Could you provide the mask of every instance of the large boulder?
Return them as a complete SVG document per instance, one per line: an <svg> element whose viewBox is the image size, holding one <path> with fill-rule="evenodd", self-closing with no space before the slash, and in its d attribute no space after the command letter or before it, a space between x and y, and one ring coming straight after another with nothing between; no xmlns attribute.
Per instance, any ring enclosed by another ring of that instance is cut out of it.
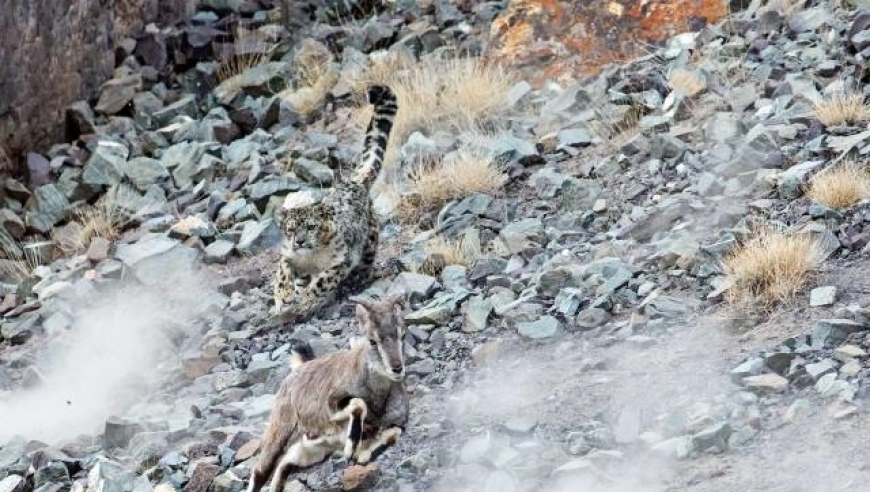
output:
<svg viewBox="0 0 870 492"><path fill-rule="evenodd" d="M493 21L491 30L495 43L495 56L514 66L527 68L536 75L533 80L571 74L592 75L609 63L631 58L637 55L638 42L658 43L674 35L718 20L729 12L729 0L625 0L617 2L577 2L561 0L511 0L507 9Z"/></svg>
<svg viewBox="0 0 870 492"><path fill-rule="evenodd" d="M5 0L0 11L0 67L15 67L4 71L0 81L0 146L13 155L29 150L47 149L49 145L64 139L65 110L78 100L91 98L102 83L109 79L115 66L114 47L124 38L137 35L149 21L177 21L195 4L195 0L117 0L110 2L99 0Z"/></svg>

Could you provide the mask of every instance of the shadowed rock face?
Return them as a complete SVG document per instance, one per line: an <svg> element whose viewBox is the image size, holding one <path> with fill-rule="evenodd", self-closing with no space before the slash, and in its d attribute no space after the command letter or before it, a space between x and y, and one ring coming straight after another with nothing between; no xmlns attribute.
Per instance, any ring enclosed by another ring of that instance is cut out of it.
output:
<svg viewBox="0 0 870 492"><path fill-rule="evenodd" d="M15 154L30 150L44 150L51 142L63 141L65 109L76 100L93 96L100 84L109 78L114 66L113 52L115 43L140 31L145 24L161 17L171 19L183 12L184 0L157 1L152 0L5 0L0 11L0 126L0 145Z"/></svg>
<svg viewBox="0 0 870 492"><path fill-rule="evenodd" d="M507 10L492 23L497 56L514 65L535 68L539 78L556 77L567 75L574 77L596 74L605 64L627 60L643 53L644 44L660 42L678 33L697 29L705 24L715 22L728 13L728 0L615 0L593 1L527 0L512 0Z"/></svg>

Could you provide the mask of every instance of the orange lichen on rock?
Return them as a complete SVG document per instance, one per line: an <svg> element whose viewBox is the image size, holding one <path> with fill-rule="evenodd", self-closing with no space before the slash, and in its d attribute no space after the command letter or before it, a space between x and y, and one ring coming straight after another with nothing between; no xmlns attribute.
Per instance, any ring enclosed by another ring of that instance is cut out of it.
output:
<svg viewBox="0 0 870 492"><path fill-rule="evenodd" d="M492 35L500 40L499 55L511 58L523 58L529 50L535 51L534 44L547 44L544 40L550 36L550 31L565 23L565 8L556 0L513 0L508 11L494 20L491 29Z"/></svg>
<svg viewBox="0 0 870 492"><path fill-rule="evenodd" d="M513 0L508 9L493 22L491 29L494 41L495 55L502 61L518 67L533 69L537 77L572 77L593 75L608 63L624 61L640 54L643 46L663 41L674 35L720 19L728 13L727 0L629 0L598 2L573 2L553 0Z"/></svg>
<svg viewBox="0 0 870 492"><path fill-rule="evenodd" d="M671 1L633 1L626 15L639 21L641 37L647 41L660 42L676 34L687 31L693 22L714 22L727 15L729 11L727 2L719 0L675 0Z"/></svg>

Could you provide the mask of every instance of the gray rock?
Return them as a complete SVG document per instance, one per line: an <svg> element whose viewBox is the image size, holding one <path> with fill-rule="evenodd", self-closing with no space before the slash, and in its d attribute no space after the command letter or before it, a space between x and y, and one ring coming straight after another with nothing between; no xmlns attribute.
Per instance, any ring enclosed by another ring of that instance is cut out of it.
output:
<svg viewBox="0 0 870 492"><path fill-rule="evenodd" d="M568 180L564 186L563 191L564 200L571 209L580 210L588 210L592 208L597 200L602 198L603 188L597 181L588 179L575 179L573 178Z"/></svg>
<svg viewBox="0 0 870 492"><path fill-rule="evenodd" d="M818 321L814 327L812 335L812 347L816 349L820 349L826 346L836 346L842 344L850 334L867 328L863 323L846 319L826 319Z"/></svg>
<svg viewBox="0 0 870 492"><path fill-rule="evenodd" d="M412 272L402 272L395 278L392 289L404 293L407 299L413 302L418 302L429 298L434 292L437 286L437 279L431 276Z"/></svg>
<svg viewBox="0 0 870 492"><path fill-rule="evenodd" d="M231 371L219 372L214 375L213 386L216 391L222 391L236 387L248 387L253 383L245 372L238 370ZM273 364L270 360L267 364Z"/></svg>
<svg viewBox="0 0 870 492"><path fill-rule="evenodd" d="M298 182L287 176L275 176L265 178L253 184L249 195L250 199L256 202L260 203L261 200L268 199L274 195L283 194L289 192L298 190L300 186Z"/></svg>
<svg viewBox="0 0 870 492"><path fill-rule="evenodd" d="M217 357L204 356L198 352L193 354L187 354L182 357L181 362L182 367L186 376L191 379L195 379L209 373L215 366L221 362L221 358Z"/></svg>
<svg viewBox="0 0 870 492"><path fill-rule="evenodd" d="M607 278L604 284L600 287L599 292L602 293L612 293L624 286L630 281L634 274L634 268L617 267Z"/></svg>
<svg viewBox="0 0 870 492"><path fill-rule="evenodd" d="M442 326L448 322L456 311L458 304L466 299L471 294L465 291L457 291L440 295L421 308L405 315L405 321L410 324L426 324Z"/></svg>
<svg viewBox="0 0 870 492"><path fill-rule="evenodd" d="M247 485L245 481L239 478L232 470L229 470L223 474L216 477L213 481L211 485L213 492L240 492L245 489Z"/></svg>
<svg viewBox="0 0 870 492"><path fill-rule="evenodd" d="M464 322L462 326L462 331L470 333L484 330L486 328L489 315L493 308L492 301L481 296L473 296L465 303Z"/></svg>
<svg viewBox="0 0 870 492"><path fill-rule="evenodd" d="M165 150L161 157L161 161L166 168L172 175L176 186L182 189L189 187L192 183L192 178L197 172L201 160L209 148L209 144L204 144L196 142L181 142L170 147Z"/></svg>
<svg viewBox="0 0 870 492"><path fill-rule="evenodd" d="M784 392L788 385L788 380L776 374L771 373L745 377L742 380L743 385L748 388L758 390L764 392L779 393Z"/></svg>
<svg viewBox="0 0 870 492"><path fill-rule="evenodd" d="M732 432L732 428L728 422L720 422L704 429L692 436L693 447L697 450L702 451L712 447L716 447L721 450L726 450L728 447L728 440Z"/></svg>
<svg viewBox="0 0 870 492"><path fill-rule="evenodd" d="M227 262L235 248L235 244L233 242L219 239L215 241L205 248L204 263L216 263L223 264Z"/></svg>
<svg viewBox="0 0 870 492"><path fill-rule="evenodd" d="M220 468L218 465L205 462L198 462L193 465L193 470L190 475L190 479L184 488L184 492L207 492L213 480L217 477L220 472Z"/></svg>
<svg viewBox="0 0 870 492"><path fill-rule="evenodd" d="M148 432L140 432L130 438L128 446L128 453L133 459L139 469L147 469L156 464L170 449L168 439L169 433L166 431L150 431Z"/></svg>
<svg viewBox="0 0 870 492"><path fill-rule="evenodd" d="M218 86L213 91L217 99L221 104L230 105L235 98L243 93L258 97L271 95L283 89L290 78L289 74L288 63L280 62L270 62L249 69L240 74L225 80Z"/></svg>
<svg viewBox="0 0 870 492"><path fill-rule="evenodd" d="M780 197L787 199L795 199L802 195L802 187L807 181L810 174L816 170L824 166L825 161L808 161L793 166L781 173L778 179L778 190Z"/></svg>
<svg viewBox="0 0 870 492"><path fill-rule="evenodd" d="M510 160L526 158L527 157L538 155L537 149L533 143L516 137L507 133L503 133L495 137L479 141L474 142L479 148L470 150L480 152L490 156L506 158Z"/></svg>
<svg viewBox="0 0 870 492"><path fill-rule="evenodd" d="M524 81L520 81L513 86L508 92L507 97L508 103L510 106L514 106L525 98L532 90L532 86L528 82Z"/></svg>
<svg viewBox="0 0 870 492"><path fill-rule="evenodd" d="M791 368L792 361L793 361L797 354L794 352L789 351L787 352L775 352L766 354L764 359L766 366L778 374L783 376L787 375Z"/></svg>
<svg viewBox="0 0 870 492"><path fill-rule="evenodd" d="M108 448L126 448L134 435L140 433L143 429L141 424L117 417L111 417L105 421L103 436L103 444Z"/></svg>
<svg viewBox="0 0 870 492"><path fill-rule="evenodd" d="M26 156L26 163L30 187L34 188L48 184L51 180L51 165L48 159L41 155L33 152L28 152Z"/></svg>
<svg viewBox="0 0 870 492"><path fill-rule="evenodd" d="M152 128L154 125L153 114L163 108L163 101L151 92L143 92L136 95L133 100L134 111L133 115L135 122L144 128Z"/></svg>
<svg viewBox="0 0 870 492"><path fill-rule="evenodd" d="M542 221L536 218L527 218L507 225L500 231L499 236L502 245L509 254L515 254L531 247L543 245L547 242L547 239Z"/></svg>
<svg viewBox="0 0 870 492"><path fill-rule="evenodd" d="M301 157L293 160L292 169L298 176L307 182L316 185L329 185L333 182L334 176L332 169L322 163Z"/></svg>
<svg viewBox="0 0 870 492"><path fill-rule="evenodd" d="M67 111L67 117L79 134L90 134L95 133L95 121L96 117L90 105L87 101L77 101L70 105Z"/></svg>
<svg viewBox="0 0 870 492"><path fill-rule="evenodd" d="M543 316L537 321L521 323L517 323L518 332L522 337L533 340L550 339L557 336L561 331L561 323L555 318L551 316Z"/></svg>
<svg viewBox="0 0 870 492"><path fill-rule="evenodd" d="M652 157L660 159L667 159L674 163L678 162L685 152L687 148L686 143L674 136L663 133L657 133L652 136L650 143L651 148L650 153ZM669 123L669 118L661 118L647 120L650 124L658 126Z"/></svg>
<svg viewBox="0 0 870 492"><path fill-rule="evenodd" d="M609 321L611 317L610 313L604 309L596 307L589 307L580 312L575 319L575 322L579 330L591 330L600 327Z"/></svg>
<svg viewBox="0 0 870 492"><path fill-rule="evenodd" d="M589 132L584 128L578 128L574 129L569 129L558 131L557 138L560 147L581 147L590 145L592 142L592 138Z"/></svg>
<svg viewBox="0 0 870 492"><path fill-rule="evenodd" d="M5 340L14 345L18 345L26 343L39 329L38 325L40 318L40 314L29 314L31 315L21 316L17 318L0 320L0 339Z"/></svg>
<svg viewBox="0 0 870 492"><path fill-rule="evenodd" d="M829 359L824 359L818 362L805 365L805 370L808 376L810 376L814 381L818 381L822 377L828 374L836 373L835 364Z"/></svg>
<svg viewBox="0 0 870 492"><path fill-rule="evenodd" d="M810 297L810 306L814 307L823 306L829 306L835 303L837 290L836 286L825 286L823 287L818 287L811 290Z"/></svg>
<svg viewBox="0 0 870 492"><path fill-rule="evenodd" d="M169 231L169 236L173 238L182 240L190 237L211 238L217 234L217 230L212 223L200 216L196 215L186 217L173 224Z"/></svg>
<svg viewBox="0 0 870 492"><path fill-rule="evenodd" d="M535 187L538 197L544 199L548 199L553 198L559 194L571 176L559 173L551 167L545 167L532 174L529 181Z"/></svg>
<svg viewBox="0 0 870 492"><path fill-rule="evenodd" d="M47 184L36 189L34 196L39 212L50 218L56 224L66 216L70 204L66 197L55 184Z"/></svg>
<svg viewBox="0 0 870 492"><path fill-rule="evenodd" d="M685 314L688 310L685 300L680 300L670 296L662 295L657 295L651 294L650 298L644 300L642 304L644 308L644 312L652 318L662 318L671 319L678 318Z"/></svg>
<svg viewBox="0 0 870 492"><path fill-rule="evenodd" d="M252 360L245 370L247 374L247 381L251 384L265 383L270 375L283 366L282 362L273 360Z"/></svg>
<svg viewBox="0 0 870 492"><path fill-rule="evenodd" d="M10 475L0 481L0 492L25 492L28 488L25 478L21 476L17 475Z"/></svg>
<svg viewBox="0 0 870 492"><path fill-rule="evenodd" d="M836 359L843 362L847 362L867 356L867 352L863 349L854 345L844 345L835 349L833 354Z"/></svg>
<svg viewBox="0 0 870 492"><path fill-rule="evenodd" d="M283 237L281 231L272 218L261 221L250 221L246 222L236 248L242 254L256 254L265 250L279 245Z"/></svg>
<svg viewBox="0 0 870 492"><path fill-rule="evenodd" d="M466 267L462 265L446 265L442 270L441 275L442 285L449 290L460 290L467 289L468 287L467 277L468 271Z"/></svg>
<svg viewBox="0 0 870 492"><path fill-rule="evenodd" d="M745 134L746 130L741 121L740 117L734 113L720 112L715 114L713 118L707 121L704 125L706 137L709 140L722 143L727 142L736 137Z"/></svg>
<svg viewBox="0 0 870 492"><path fill-rule="evenodd" d="M99 97L95 109L98 112L106 114L115 114L121 111L126 105L132 101L135 96L142 88L142 76L137 73L119 78L112 79L107 82L101 87Z"/></svg>
<svg viewBox="0 0 870 492"><path fill-rule="evenodd" d="M419 132L413 132L408 138L405 144L401 146L400 153L403 159L425 159L437 155L441 152L436 141L425 136Z"/></svg>
<svg viewBox="0 0 870 492"><path fill-rule="evenodd" d="M420 376L424 376L432 374L436 372L436 366L434 360L429 358L428 358L415 362L407 366L406 369L407 373Z"/></svg>
<svg viewBox="0 0 870 492"><path fill-rule="evenodd" d="M172 278L177 275L182 275L193 270L196 266L199 255L198 251L183 245L177 241L160 234L149 234L133 244L123 244L117 246L116 256L126 267L131 269L139 280L148 285L154 285Z"/></svg>
<svg viewBox="0 0 870 492"><path fill-rule="evenodd" d="M840 243L836 235L824 224L816 222L811 222L801 229L801 232L809 234L818 244L820 252L820 259L823 261L840 248Z"/></svg>
<svg viewBox="0 0 870 492"><path fill-rule="evenodd" d="M151 186L157 184L162 184L168 181L170 176L169 172L164 164L158 160L140 156L129 160L121 166L122 172L133 184L137 189L144 192Z"/></svg>
<svg viewBox="0 0 870 492"><path fill-rule="evenodd" d="M487 257L488 258L482 258L474 262L468 275L468 280L475 282L485 278L503 273L507 265L507 261L503 259Z"/></svg>
<svg viewBox="0 0 870 492"><path fill-rule="evenodd" d="M28 441L23 437L17 436L2 444L0 448L0 470L5 470L11 467L24 457L27 450Z"/></svg>
<svg viewBox="0 0 870 492"><path fill-rule="evenodd" d="M168 106L153 113L153 117L158 126L163 126L168 125L175 117L182 115L187 116L193 119L197 119L197 107L194 95L188 95L181 98Z"/></svg>
<svg viewBox="0 0 870 492"><path fill-rule="evenodd" d="M554 306L557 312L567 317L573 316L577 314L582 303L584 296L582 290L576 288L568 287L569 288L560 289L554 300Z"/></svg>
<svg viewBox="0 0 870 492"><path fill-rule="evenodd" d="M124 145L113 141L105 140L99 140L96 148L86 164L82 176L83 183L93 186L111 186L119 183L123 175L123 171L129 152L128 148Z"/></svg>

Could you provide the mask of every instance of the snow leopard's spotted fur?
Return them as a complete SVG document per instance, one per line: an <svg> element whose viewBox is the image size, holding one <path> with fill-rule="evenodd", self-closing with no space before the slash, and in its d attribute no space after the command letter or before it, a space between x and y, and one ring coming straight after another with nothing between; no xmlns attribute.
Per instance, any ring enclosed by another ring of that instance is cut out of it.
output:
<svg viewBox="0 0 870 492"><path fill-rule="evenodd" d="M377 249L380 226L373 209L369 191L380 171L389 136L397 110L396 97L386 86L371 86L368 91L369 102L374 105L374 113L368 127L361 161L350 179L335 184L321 201L314 204L282 211L281 226L284 237L274 282L275 320L282 323L305 321L333 301L339 289L353 291L363 286L370 278Z"/></svg>

